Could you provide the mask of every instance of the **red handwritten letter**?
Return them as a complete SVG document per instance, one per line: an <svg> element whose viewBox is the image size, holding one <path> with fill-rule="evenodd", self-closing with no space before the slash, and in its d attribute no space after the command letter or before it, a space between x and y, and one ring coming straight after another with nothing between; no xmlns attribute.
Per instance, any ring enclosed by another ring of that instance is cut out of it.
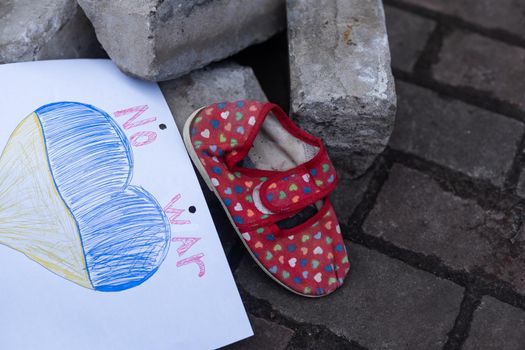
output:
<svg viewBox="0 0 525 350"><path fill-rule="evenodd" d="M149 108L146 104L141 106L137 106L122 110L118 111L114 113L115 117L119 117L123 116L127 114L134 113L134 115L124 123L123 128L126 130L156 121L157 117L153 117L146 119L135 121Z"/></svg>
<svg viewBox="0 0 525 350"><path fill-rule="evenodd" d="M157 136L158 135L154 132L148 131L143 131L133 134L130 138L130 140L133 146L138 147L144 146L145 145L150 144L156 140Z"/></svg>
<svg viewBox="0 0 525 350"><path fill-rule="evenodd" d="M198 278L199 277L203 277L205 274L205 265L203 261L201 260L204 256L204 254L203 253L199 253L188 258L181 260L177 262L176 266L179 267L192 263L196 263L199 268Z"/></svg>
<svg viewBox="0 0 525 350"><path fill-rule="evenodd" d="M182 244L177 248L177 252L179 256L179 257L183 255L196 243L200 240L200 238L192 237L174 237L170 240L173 242L181 242Z"/></svg>
<svg viewBox="0 0 525 350"><path fill-rule="evenodd" d="M180 225L189 224L192 223L188 220L180 220L176 219L186 210L182 209L178 209L174 207L175 203L179 200L180 200L181 196L180 194L176 194L171 200L164 208L164 212L167 214L173 214L173 215L169 217L170 223L173 224Z"/></svg>

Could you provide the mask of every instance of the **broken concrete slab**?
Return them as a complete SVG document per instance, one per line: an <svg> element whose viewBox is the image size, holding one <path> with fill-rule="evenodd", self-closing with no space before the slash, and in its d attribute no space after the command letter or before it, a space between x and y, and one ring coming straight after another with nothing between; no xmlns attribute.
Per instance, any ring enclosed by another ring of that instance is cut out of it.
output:
<svg viewBox="0 0 525 350"><path fill-rule="evenodd" d="M244 99L267 100L251 68L245 67L232 63L222 63L209 66L203 69L195 71L178 79L160 83L160 87L175 119L177 126L181 132L188 117L197 109L206 105L220 101L234 101ZM237 241L237 234L233 228L221 204L213 193L207 187L201 180L201 186L217 229L226 254L230 252Z"/></svg>
<svg viewBox="0 0 525 350"><path fill-rule="evenodd" d="M149 80L161 81L179 77L191 71L228 56L252 44L263 41L284 28L285 22L284 0L243 0L221 1L199 0L184 1L176 0L148 0L137 2L102 0L78 0L94 25L98 38L112 59L124 72Z"/></svg>
<svg viewBox="0 0 525 350"><path fill-rule="evenodd" d="M291 89L291 113L300 125L314 134L324 138L334 160L343 165L355 176L362 175L372 163L377 154L381 153L387 144L394 124L396 101L394 82L390 66L390 55L382 1L375 0L287 0L288 27Z"/></svg>
<svg viewBox="0 0 525 350"><path fill-rule="evenodd" d="M94 30L84 13L74 0L45 0L41 1L21 0L3 0L0 4L0 63L9 63L35 60L69 58L93 58L105 56L104 52L96 39Z"/></svg>

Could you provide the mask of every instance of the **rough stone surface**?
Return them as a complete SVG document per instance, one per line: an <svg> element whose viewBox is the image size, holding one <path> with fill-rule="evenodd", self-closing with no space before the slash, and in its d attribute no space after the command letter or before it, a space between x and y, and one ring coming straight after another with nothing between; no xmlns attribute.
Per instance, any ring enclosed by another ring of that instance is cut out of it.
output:
<svg viewBox="0 0 525 350"><path fill-rule="evenodd" d="M299 322L305 322L325 325L333 332L370 349L441 349L447 338L447 333L452 327L462 299L462 288L448 281L443 280L363 247L355 244L348 248L352 265L350 274L344 286L329 297L317 299L301 298L287 291L268 278L248 256L244 259L236 273L237 281L246 292L257 298L267 300L280 313Z"/></svg>
<svg viewBox="0 0 525 350"><path fill-rule="evenodd" d="M525 39L525 3L520 0L498 0L497 3L493 0L402 0L403 2L424 7L431 10L457 17L467 22L470 22L485 28L499 31L503 30L521 37Z"/></svg>
<svg viewBox="0 0 525 350"><path fill-rule="evenodd" d="M1 0L0 5L0 63L7 63L36 60L70 58L85 58L102 57L104 53L96 39L94 31L84 13L74 0L43 0L39 1L21 0Z"/></svg>
<svg viewBox="0 0 525 350"><path fill-rule="evenodd" d="M443 190L438 183L422 173L396 164L392 169L388 179L382 188L374 208L367 218L363 226L364 232L388 241L402 248L430 256L435 256L451 269L477 274L490 275L510 284L518 293L525 295L525 280L522 275L525 270L525 236L514 233L511 214L484 209L472 200L463 199Z"/></svg>
<svg viewBox="0 0 525 350"><path fill-rule="evenodd" d="M445 84L460 87L468 87L488 94L492 97L525 110L525 99L523 95L525 88L525 49L499 42L477 34L458 30L445 38L439 56L439 61L433 68L434 78Z"/></svg>
<svg viewBox="0 0 525 350"><path fill-rule="evenodd" d="M412 71L416 62L423 50L430 35L435 27L435 21L423 17L389 6L385 6L386 24L390 46L392 65L393 68L408 72Z"/></svg>
<svg viewBox="0 0 525 350"><path fill-rule="evenodd" d="M284 0L243 0L221 1L199 0L146 0L142 1L78 0L94 25L98 38L112 59L124 72L149 80L161 81L179 77L209 63L226 57L254 43L263 41L284 28L285 21Z"/></svg>
<svg viewBox="0 0 525 350"><path fill-rule="evenodd" d="M355 175L360 175L371 165L376 155L382 151L387 144L394 122L396 98L393 79L390 66L390 58L382 2L378 0L287 0L291 93L291 110L294 117L301 125L314 134L324 138L333 158L342 163Z"/></svg>
<svg viewBox="0 0 525 350"><path fill-rule="evenodd" d="M187 118L197 109L209 104L220 101L234 101L249 98L259 100L266 100L264 93L260 87L251 69L232 63L223 63L212 65L204 69L198 70L178 79L160 83L161 89L173 115L180 132ZM213 192L209 190L199 174L199 179L212 216L227 255L237 240L237 234L233 228L221 204Z"/></svg>
<svg viewBox="0 0 525 350"><path fill-rule="evenodd" d="M178 126L181 131L184 124L188 117L197 109L212 103L223 101L235 101L243 99L250 99L266 101L266 97L259 84L251 68L245 67L232 63L222 63L213 65L203 69L195 71L181 78L160 83L160 87L165 97Z"/></svg>
<svg viewBox="0 0 525 350"><path fill-rule="evenodd" d="M288 346L286 350L360 350L364 350L364 348L355 342L350 342L344 338L336 335L329 330L321 326L311 326L307 327L302 327L298 329Z"/></svg>
<svg viewBox="0 0 525 350"><path fill-rule="evenodd" d="M293 330L278 324L270 322L264 319L251 316L250 317L251 324L254 331L254 336L244 340L223 348L225 350L241 350L245 349L256 350L264 350L268 349L277 350L285 350L294 333Z"/></svg>
<svg viewBox="0 0 525 350"><path fill-rule="evenodd" d="M468 339L466 341L462 349L465 350L477 350L481 349L488 350L521 350L525 349L525 311L518 309L507 304L502 303L490 297L484 297L481 304L475 313Z"/></svg>
<svg viewBox="0 0 525 350"><path fill-rule="evenodd" d="M519 179L517 187L517 194L520 196L525 198L525 172L523 169Z"/></svg>
<svg viewBox="0 0 525 350"><path fill-rule="evenodd" d="M512 165L514 156L524 130L523 124L503 116L464 103L456 100L442 98L435 92L407 83L397 81L398 105L395 128L389 144L394 148L419 156L473 177L489 181L498 186L503 185L506 176Z"/></svg>

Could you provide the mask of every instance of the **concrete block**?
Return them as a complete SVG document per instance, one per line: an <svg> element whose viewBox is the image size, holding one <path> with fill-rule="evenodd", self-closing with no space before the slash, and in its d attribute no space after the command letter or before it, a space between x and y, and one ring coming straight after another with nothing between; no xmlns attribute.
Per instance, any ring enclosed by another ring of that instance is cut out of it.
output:
<svg viewBox="0 0 525 350"><path fill-rule="evenodd" d="M378 0L287 0L291 93L291 112L300 125L314 134L323 138L336 162L341 163L356 176L364 173L377 155L382 152L387 143L393 127L396 105L395 88L390 66L390 54L382 2Z"/></svg>
<svg viewBox="0 0 525 350"><path fill-rule="evenodd" d="M25 0L1 0L0 5L0 63L8 63L46 59L87 58L103 57L105 55L96 38L93 28L82 10L74 0L41 0L37 1Z"/></svg>
<svg viewBox="0 0 525 350"><path fill-rule="evenodd" d="M211 62L219 60L231 55L252 44L263 41L284 28L285 23L284 0L241 0L221 1L199 0L149 0L139 1L85 0L78 1L94 25L98 38L114 62L125 72L143 79L161 81L176 78L202 67Z"/></svg>
<svg viewBox="0 0 525 350"><path fill-rule="evenodd" d="M199 108L216 102L225 101L235 101L245 99L251 99L255 100L266 101L266 97L259 84L251 68L241 66L234 63L226 62L224 63L212 65L200 70L195 71L178 79L167 81L160 83L160 87L167 101L178 127L181 131L185 122L192 112Z"/></svg>

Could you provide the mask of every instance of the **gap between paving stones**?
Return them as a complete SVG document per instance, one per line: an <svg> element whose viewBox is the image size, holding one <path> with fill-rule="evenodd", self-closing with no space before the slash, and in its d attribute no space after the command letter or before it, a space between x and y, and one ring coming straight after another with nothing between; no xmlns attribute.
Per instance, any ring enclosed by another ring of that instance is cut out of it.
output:
<svg viewBox="0 0 525 350"><path fill-rule="evenodd" d="M393 72L396 79L415 84L432 90L440 94L505 116L516 120L520 122L525 122L525 112L518 107L510 103L498 99L492 96L491 93L484 91L479 91L470 87L460 87L447 85L437 81L432 76L432 68L439 60L439 54L441 50L444 39L453 32L456 28L452 25L440 20L439 16L425 16L437 20L437 24L429 38L420 56L415 65L412 73L404 72L393 68ZM525 148L525 135L524 133L516 150L511 168L504 183L504 188L511 192L515 191L519 181L521 170L525 164L525 155L522 153ZM403 9L407 7L413 8L413 5L403 5L395 7ZM398 2L393 0L392 5L398 5ZM425 15L417 11L410 11L421 15ZM428 11L423 8L423 12Z"/></svg>
<svg viewBox="0 0 525 350"><path fill-rule="evenodd" d="M432 67L439 62L439 55L444 39L455 31L463 28L454 24L443 20L438 16L429 16L417 11L409 11L411 12L431 19L436 20L436 25L417 61L414 66L413 73L402 72L398 69L392 68L395 78L414 83L431 89L439 93L497 113L502 114L515 119L521 122L525 122L525 112L515 105L492 96L490 92L478 90L471 87L463 86L452 86L436 81L432 76ZM400 9L407 10L404 5L399 7L397 1L391 4ZM511 42L510 45L525 47L525 40L523 45L515 45ZM501 41L499 38L488 38ZM385 5L391 2L386 0ZM472 28L464 28L469 30Z"/></svg>
<svg viewBox="0 0 525 350"><path fill-rule="evenodd" d="M511 45L523 47L525 48L525 39L517 35L502 29L490 29L471 22L466 21L458 17L431 10L423 7L403 2L402 0L383 0L384 4L394 7L431 19L435 20L441 23L475 32L495 40L503 42Z"/></svg>
<svg viewBox="0 0 525 350"><path fill-rule="evenodd" d="M432 74L432 68L439 60L439 54L445 37L453 32L455 28L452 24L442 20L439 15L429 16L424 12L432 12L425 9L421 11L412 11L413 5L401 5L396 1L387 1L384 3L391 3L396 7L402 9L437 20L437 24L429 38L420 56L415 65L412 73L404 72L393 68L394 76L398 79L418 85L432 90L440 94L505 116L516 120L523 123L525 120L525 111L514 105L493 97L490 93L482 91L478 91L470 87L454 87L439 82L433 79ZM518 184L522 168L525 166L525 155L522 153L525 148L525 133L521 139L514 156L511 168L504 182L504 189L508 192L515 192Z"/></svg>
<svg viewBox="0 0 525 350"><path fill-rule="evenodd" d="M510 191L515 192L519 183L520 176L525 166L525 156L524 152L525 148L525 132L521 138L515 153L513 162L505 180L504 185L504 189Z"/></svg>
<svg viewBox="0 0 525 350"><path fill-rule="evenodd" d="M443 350L461 349L462 346L468 337L471 325L475 312L478 308L481 302L481 295L471 291L467 287L465 290L464 297L461 304L459 313L452 329L448 334L448 339L443 348Z"/></svg>
<svg viewBox="0 0 525 350"><path fill-rule="evenodd" d="M444 166L411 154L389 148L385 155L388 159L390 164L399 163L413 169L418 170L430 176L433 180L437 182L442 189L464 199L468 199L473 200L484 209L496 209L500 211L507 211L516 210L523 211L525 208L525 200L516 195L511 191L499 188L486 180L480 179L474 179L462 173Z"/></svg>
<svg viewBox="0 0 525 350"><path fill-rule="evenodd" d="M453 282L460 286L473 290L476 295L484 296L485 295L491 296L503 302L524 310L525 310L525 298L512 290L512 287L507 283L495 279L480 272L474 272L470 274L463 271L454 271L445 266L438 257L414 252L398 247L387 241L368 235L360 230L354 229L354 233L345 236L349 241L357 243L392 258L399 260L415 268L432 274L436 276ZM475 310L474 301L462 305L454 327L449 333L449 339L448 343L454 344L463 341L467 337L466 333L469 327L471 319L471 315ZM344 225L342 229L348 229Z"/></svg>
<svg viewBox="0 0 525 350"><path fill-rule="evenodd" d="M468 177L441 166L393 150L389 149L377 160L377 171L370 183L363 200L353 214L348 224L342 226L344 232L349 232L349 225L352 230L358 229L356 233L347 234L346 238L391 257L395 258L417 268L454 282L466 288L465 295L453 328L448 334L448 340L443 349L460 349L468 337L471 324L474 314L480 303L483 295L490 295L519 308L525 308L525 298L514 292L511 286L490 276L471 274L465 272L449 270L436 256L427 256L399 248L388 242L368 235L361 231L361 226L369 212L373 209L377 195L388 178L390 168L397 162L424 172L440 183L446 191L458 194L462 197L469 197L481 202L482 206L492 208L502 206L501 197L509 196L488 183L481 184L482 190L476 189L481 186ZM506 199L507 203L518 202L522 203L521 199L513 196L512 200ZM521 228L521 220L515 228L518 233ZM487 201L486 194L490 194L491 199ZM492 196L495 192L499 192L496 196Z"/></svg>
<svg viewBox="0 0 525 350"><path fill-rule="evenodd" d="M504 185L507 175L511 169L519 143L525 131L524 124L511 119L454 99L444 98L435 92L431 90L397 80L396 87L399 96L398 107L399 112L396 119L396 125L390 141L390 148L421 157L459 172L476 179L487 181L500 188Z"/></svg>
<svg viewBox="0 0 525 350"><path fill-rule="evenodd" d="M393 73L395 78L431 89L441 94L473 105L518 120L516 121L525 122L525 112L517 106L513 104L499 99L493 96L490 92L478 90L471 87L463 86L451 86L435 80L432 76L432 68L439 60L439 54L444 37L452 33L453 29L449 27L445 27L438 23L434 31L430 36L421 54L414 67L414 72L410 73L404 72L396 68L392 68Z"/></svg>
<svg viewBox="0 0 525 350"><path fill-rule="evenodd" d="M517 121L521 123L525 123L525 112L517 107L502 101L496 100L489 93L480 92L468 87L460 87L462 88L448 86L435 81L430 77L426 77L421 73L408 74L408 73L393 69L394 76L398 80L406 82L429 89L443 96L467 103L472 105L501 115ZM525 165L525 155L523 154L525 149L525 133L521 139L516 150L510 170L504 182L504 189L508 192L514 192L518 184L521 171ZM416 63L416 70L419 63ZM424 51L422 55L426 55Z"/></svg>
<svg viewBox="0 0 525 350"><path fill-rule="evenodd" d="M475 313L472 322L469 336L462 349L466 350L489 349L499 350L500 349L525 349L525 339L522 332L525 328L525 321L524 312L509 305L500 302L490 297L483 297L481 303Z"/></svg>
<svg viewBox="0 0 525 350"><path fill-rule="evenodd" d="M370 182L368 190L363 199L351 217L350 223L354 226L360 227L364 220L375 203L375 197L380 188L387 178L390 169L394 163L398 163L419 171L429 176L441 186L444 190L464 199L468 199L473 200L484 209L496 209L500 211L508 211L512 210L519 211L525 210L525 200L508 190L499 188L485 180L471 178L466 175L459 172L411 154L407 154L403 152L389 148L376 160L378 169L373 178Z"/></svg>
<svg viewBox="0 0 525 350"><path fill-rule="evenodd" d="M444 264L438 256L426 255L398 247L383 239L366 234L361 228L362 224L375 205L376 199L383 185L388 178L388 172L395 162L417 170L422 170L421 166L415 167L397 152L388 150L381 160L384 164L371 181L363 200L352 215L348 223L342 226L345 238L393 258L400 260L418 269L429 272L437 276L451 281L470 290L477 295L490 295L504 302L525 310L525 297L514 291L511 285L479 271L474 271L470 273L451 269ZM443 187L446 191L453 192L463 198L462 191L456 192L450 190L464 187L462 183L454 183L450 174L445 174L445 179L441 176L435 174L435 169L430 172L427 166L425 173L430 176L441 184L446 183L452 187ZM482 200L480 206L490 204ZM475 189L471 194L480 193ZM522 206L523 201L518 199Z"/></svg>
<svg viewBox="0 0 525 350"><path fill-rule="evenodd" d="M497 113L516 120L522 123L525 123L525 112L518 107L510 103L498 99L492 96L490 92L476 90L470 87L461 86L452 86L441 83L434 80L425 73L417 72L414 74L408 74L393 68L393 72L396 79L415 84L432 90L440 94L487 110L492 112ZM418 63L416 63L416 71L418 68Z"/></svg>

